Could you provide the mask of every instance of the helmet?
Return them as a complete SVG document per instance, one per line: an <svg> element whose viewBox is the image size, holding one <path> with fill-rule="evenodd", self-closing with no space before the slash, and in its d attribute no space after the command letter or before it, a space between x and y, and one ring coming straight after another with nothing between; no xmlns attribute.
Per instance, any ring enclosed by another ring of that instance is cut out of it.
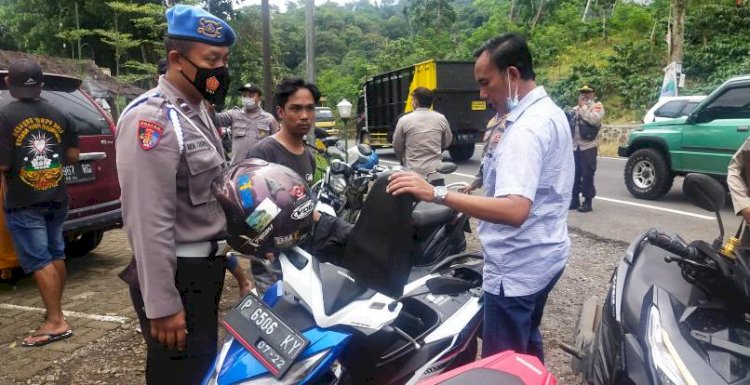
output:
<svg viewBox="0 0 750 385"><path fill-rule="evenodd" d="M372 154L375 153L369 145L363 144L359 144L349 148L347 151L349 159L350 165L354 168L358 165L363 165L374 162L377 157L375 154L374 160ZM374 167L375 163L371 165Z"/></svg>
<svg viewBox="0 0 750 385"><path fill-rule="evenodd" d="M373 150L369 156L368 156L366 161L359 159L354 163L353 168L358 170L362 170L371 171L379 164L379 158L378 154Z"/></svg>
<svg viewBox="0 0 750 385"><path fill-rule="evenodd" d="M255 254L291 248L306 239L311 232L313 221L312 213L314 206L313 196L304 179L291 169L281 165L267 162L259 159L248 159L229 167L216 177L211 186L212 191L222 207L226 215L229 237L228 242L231 247L244 254Z"/></svg>

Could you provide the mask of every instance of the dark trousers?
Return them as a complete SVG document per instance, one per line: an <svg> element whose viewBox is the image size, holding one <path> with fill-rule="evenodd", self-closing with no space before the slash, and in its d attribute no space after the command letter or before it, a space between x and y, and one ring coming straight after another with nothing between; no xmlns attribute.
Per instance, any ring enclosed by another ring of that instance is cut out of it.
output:
<svg viewBox="0 0 750 385"><path fill-rule="evenodd" d="M218 306L224 282L225 266L224 258L177 258L176 286L179 290L186 315L187 332L185 350L180 352L166 348L150 336L150 322L146 317L142 296L138 287L131 286L130 291L132 302L137 313L144 338L147 344L146 381L149 385L174 385L200 384L216 356L218 339Z"/></svg>
<svg viewBox="0 0 750 385"><path fill-rule="evenodd" d="M527 296L511 297L506 297L501 286L499 296L484 292L484 319L482 343L482 358L507 350L513 350L518 353L522 353L536 356L544 363L544 358L542 338L539 328L548 295L562 274L562 270L550 282L547 286L538 292Z"/></svg>
<svg viewBox="0 0 750 385"><path fill-rule="evenodd" d="M591 200L596 196L596 192L594 184L594 175L596 170L598 149L599 148L595 147L590 149L582 151L578 149L574 150L575 170L575 175L572 196L574 202L582 195L585 200Z"/></svg>

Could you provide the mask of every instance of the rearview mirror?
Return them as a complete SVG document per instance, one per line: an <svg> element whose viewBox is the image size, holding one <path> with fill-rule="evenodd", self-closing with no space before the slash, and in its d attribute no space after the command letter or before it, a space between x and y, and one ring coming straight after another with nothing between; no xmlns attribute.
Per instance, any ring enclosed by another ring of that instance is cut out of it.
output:
<svg viewBox="0 0 750 385"><path fill-rule="evenodd" d="M372 153L372 149L369 145L365 144L359 144L357 145L359 153L366 157L369 157Z"/></svg>
<svg viewBox="0 0 750 385"><path fill-rule="evenodd" d="M326 149L327 154L328 154L333 158L343 160L345 157L344 153L337 147L335 146L331 146Z"/></svg>
<svg viewBox="0 0 750 385"><path fill-rule="evenodd" d="M332 174L342 174L346 173L349 167L347 164L337 159L334 159L330 164L330 169Z"/></svg>
<svg viewBox="0 0 750 385"><path fill-rule="evenodd" d="M721 184L713 178L704 174L691 173L686 176L683 185L683 191L693 204L708 211L715 212L719 211L725 206L726 196L725 190Z"/></svg>
<svg viewBox="0 0 750 385"><path fill-rule="evenodd" d="M437 172L441 174L450 174L456 171L458 166L454 163L450 162L442 162L436 169Z"/></svg>
<svg viewBox="0 0 750 385"><path fill-rule="evenodd" d="M426 281L426 285L432 295L456 295L467 291L474 288L475 284L469 281L452 277L435 277Z"/></svg>

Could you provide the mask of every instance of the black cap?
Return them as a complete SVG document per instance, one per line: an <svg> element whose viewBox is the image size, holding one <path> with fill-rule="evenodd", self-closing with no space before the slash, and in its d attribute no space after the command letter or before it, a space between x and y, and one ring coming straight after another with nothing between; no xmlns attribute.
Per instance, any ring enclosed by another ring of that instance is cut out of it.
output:
<svg viewBox="0 0 750 385"><path fill-rule="evenodd" d="M34 99L40 96L43 80L43 74L41 66L35 61L24 58L13 61L10 64L7 77L9 82L9 89L11 96L20 99Z"/></svg>
<svg viewBox="0 0 750 385"><path fill-rule="evenodd" d="M254 84L250 83L245 83L242 87L238 88L238 91L243 92L255 92L259 94L260 95L262 95L262 92L260 88Z"/></svg>
<svg viewBox="0 0 750 385"><path fill-rule="evenodd" d="M157 63L157 71L159 75L165 75L168 68L168 63L166 59L160 59Z"/></svg>

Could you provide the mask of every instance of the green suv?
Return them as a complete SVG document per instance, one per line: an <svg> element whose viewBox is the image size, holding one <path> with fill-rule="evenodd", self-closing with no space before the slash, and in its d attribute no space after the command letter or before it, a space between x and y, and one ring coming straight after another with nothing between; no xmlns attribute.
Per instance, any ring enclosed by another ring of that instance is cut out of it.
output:
<svg viewBox="0 0 750 385"><path fill-rule="evenodd" d="M750 123L750 74L730 79L715 90L690 113L688 117L646 124L631 132L627 146L621 146L618 150L619 156L628 158L624 172L625 184L630 193L638 198L652 200L660 198L670 190L675 176L695 172L708 174L724 180L727 172L728 163L733 155L749 135Z"/></svg>

